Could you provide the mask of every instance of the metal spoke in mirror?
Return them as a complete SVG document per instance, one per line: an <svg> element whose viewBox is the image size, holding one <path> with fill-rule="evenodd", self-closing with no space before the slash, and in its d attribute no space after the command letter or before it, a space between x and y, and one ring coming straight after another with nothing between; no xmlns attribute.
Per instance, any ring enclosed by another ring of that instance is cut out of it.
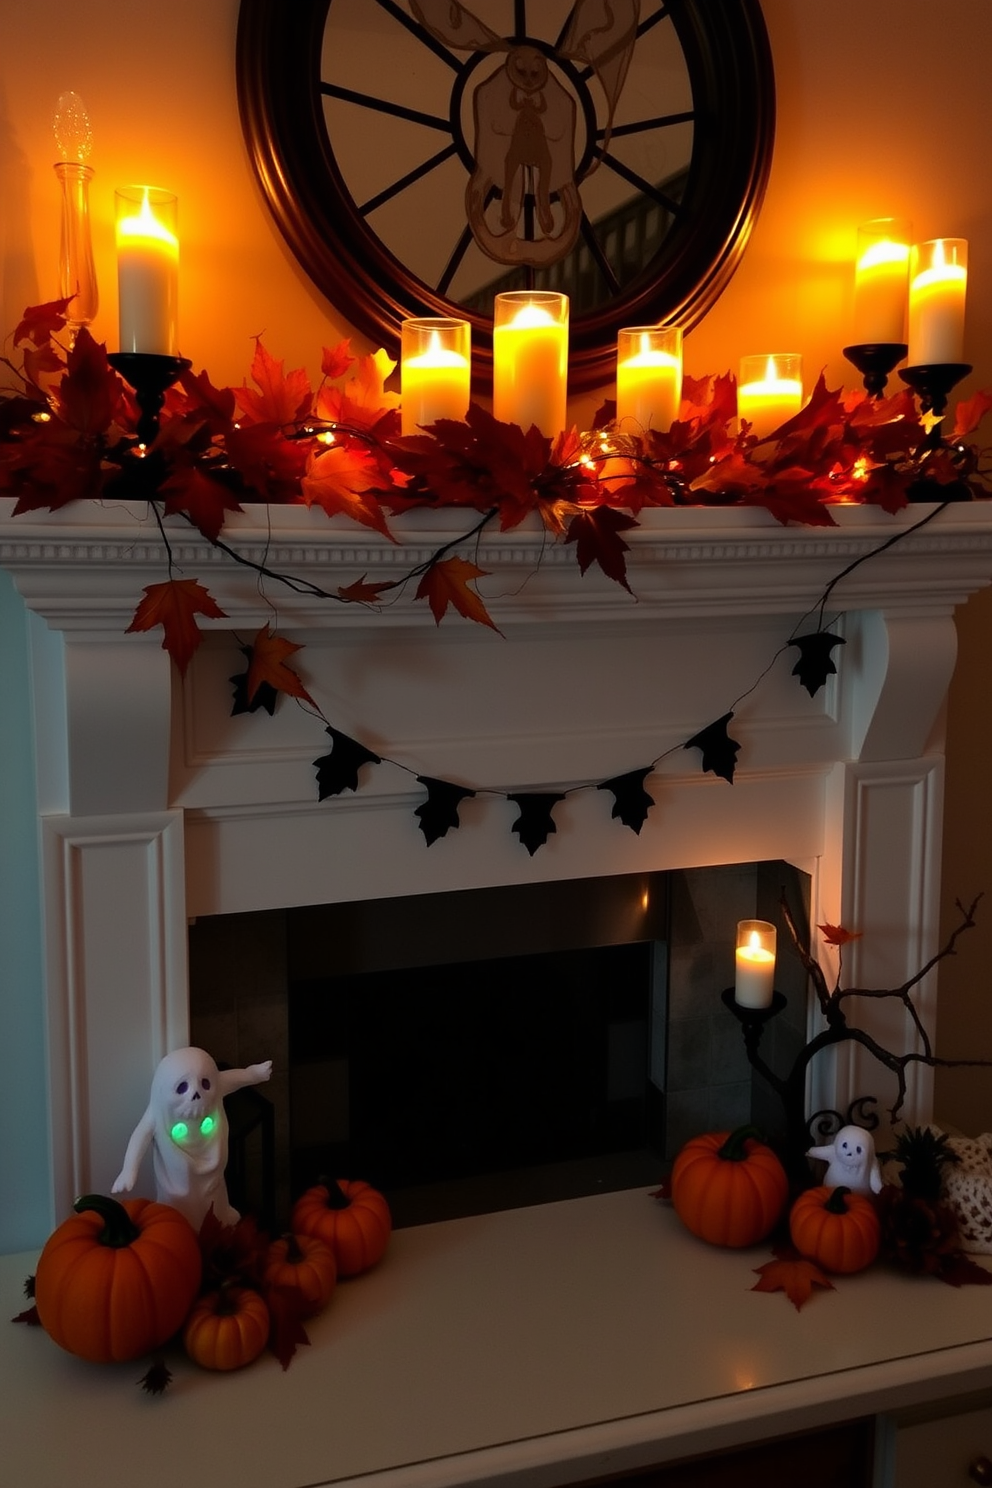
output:
<svg viewBox="0 0 992 1488"><path fill-rule="evenodd" d="M475 379L491 380L491 322L495 295L519 288L567 293L572 315L569 381L575 391L611 381L619 327L671 321L689 329L711 307L735 268L761 201L772 156L774 92L769 49L758 0L514 0L321 0L241 0L237 55L240 110L254 168L276 222L306 273L348 319L375 342L395 349L404 317L461 315L472 323Z"/></svg>

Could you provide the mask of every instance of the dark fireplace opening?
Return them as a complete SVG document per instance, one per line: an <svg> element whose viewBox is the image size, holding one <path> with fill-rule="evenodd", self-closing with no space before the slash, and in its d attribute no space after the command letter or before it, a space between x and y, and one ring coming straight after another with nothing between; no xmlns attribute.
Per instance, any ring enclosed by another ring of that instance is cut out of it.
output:
<svg viewBox="0 0 992 1488"><path fill-rule="evenodd" d="M780 1118L774 1098L748 1065L737 1023L720 1004L719 993L733 981L734 931L738 918L781 919L778 905L783 888L801 921L808 910L809 880L790 865L776 862L472 890L200 919L189 931L192 1039L229 1065L273 1057L274 1080L259 1090L272 1111L237 1112L239 1135L231 1173L232 1199L273 1225L285 1227L292 1199L322 1175L368 1179L387 1194L398 1226L656 1183L688 1135L755 1119L772 1132ZM805 1039L805 976L781 937L776 986L788 996L785 1012L769 1030L762 1052L775 1064L788 1060Z"/></svg>

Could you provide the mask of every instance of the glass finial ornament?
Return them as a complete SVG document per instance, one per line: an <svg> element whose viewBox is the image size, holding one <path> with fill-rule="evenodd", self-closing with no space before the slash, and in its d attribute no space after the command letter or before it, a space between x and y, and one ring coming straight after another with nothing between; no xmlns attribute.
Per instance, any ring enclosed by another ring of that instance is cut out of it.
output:
<svg viewBox="0 0 992 1488"><path fill-rule="evenodd" d="M53 165L62 189L61 237L59 263L61 297L71 297L66 316L73 342L80 327L91 323L98 310L98 293L91 241L89 210L89 184L94 172L88 161L92 147L92 131L88 114L78 94L68 90L59 96L54 119L55 144L61 158Z"/></svg>

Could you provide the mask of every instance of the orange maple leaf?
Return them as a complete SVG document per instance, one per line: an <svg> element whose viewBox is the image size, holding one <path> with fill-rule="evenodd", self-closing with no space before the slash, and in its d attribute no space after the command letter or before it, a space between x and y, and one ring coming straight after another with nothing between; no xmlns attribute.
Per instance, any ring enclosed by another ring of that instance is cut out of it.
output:
<svg viewBox="0 0 992 1488"><path fill-rule="evenodd" d="M337 593L341 599L349 602L366 603L375 603L382 592L396 587L396 581L376 581L368 582L364 574L360 579L347 586L339 586Z"/></svg>
<svg viewBox="0 0 992 1488"><path fill-rule="evenodd" d="M989 391L979 390L969 399L960 401L956 406L954 427L951 439L955 440L959 439L975 430L992 407L992 395Z"/></svg>
<svg viewBox="0 0 992 1488"><path fill-rule="evenodd" d="M210 618L225 618L225 613L205 588L195 579L170 580L147 586L126 633L150 630L160 624L164 630L163 647L170 655L183 676L195 651L202 642L203 636L194 618L199 613Z"/></svg>
<svg viewBox="0 0 992 1488"><path fill-rule="evenodd" d="M274 690L306 701L316 708L316 704L297 673L286 664L286 658L302 649L301 645L293 643L278 635L273 635L267 623L257 633L252 643L246 686L248 702L252 701L260 685L267 682Z"/></svg>
<svg viewBox="0 0 992 1488"><path fill-rule="evenodd" d="M776 1259L754 1269L760 1280L750 1289L760 1292L784 1291L798 1311L808 1301L815 1286L826 1289L835 1289L829 1277L813 1262L803 1257L790 1244L772 1247Z"/></svg>
<svg viewBox="0 0 992 1488"><path fill-rule="evenodd" d="M350 337L340 341L334 348L322 348L321 371L324 376L331 380L336 380L342 377L354 363L355 359L350 350Z"/></svg>
<svg viewBox="0 0 992 1488"><path fill-rule="evenodd" d="M832 925L828 922L817 926L824 937L825 942L830 945L840 947L862 937L863 932L852 932L841 926Z"/></svg>
<svg viewBox="0 0 992 1488"><path fill-rule="evenodd" d="M284 361L272 357L264 347L260 339L256 339L256 350L251 369L251 376L257 386L257 391L244 384L234 391L239 407L246 417L264 423L271 423L281 428L307 417L312 401L312 394L305 369L297 369L287 374L283 371Z"/></svg>
<svg viewBox="0 0 992 1488"><path fill-rule="evenodd" d="M354 361L354 373L342 387L333 388L321 387L317 400L317 414L323 419L361 429L371 429L387 414L399 406L399 394L384 391L385 381L397 365L381 348L373 354L361 357Z"/></svg>
<svg viewBox="0 0 992 1488"><path fill-rule="evenodd" d="M471 563L456 556L434 563L422 577L415 595L416 599L427 598L438 625L450 604L466 618L488 626L500 633L489 615L481 598L475 591L468 588L469 581L486 575L486 571Z"/></svg>
<svg viewBox="0 0 992 1488"><path fill-rule="evenodd" d="M382 506L373 493L381 478L378 467L363 454L342 444L334 444L312 457L300 484L301 497L306 505L319 504L328 515L343 514L395 541L388 527Z"/></svg>

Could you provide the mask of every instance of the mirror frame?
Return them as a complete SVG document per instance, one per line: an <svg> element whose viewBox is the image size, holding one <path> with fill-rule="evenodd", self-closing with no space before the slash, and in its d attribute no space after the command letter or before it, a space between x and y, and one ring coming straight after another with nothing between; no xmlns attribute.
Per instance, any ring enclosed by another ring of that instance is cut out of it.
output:
<svg viewBox="0 0 992 1488"><path fill-rule="evenodd" d="M324 33L331 0L241 0L236 43L237 92L243 132L254 171L273 219L304 272L353 327L397 356L400 321L411 316L437 315L467 318L472 326L474 382L486 389L491 383L491 320L431 290L388 250L359 215L341 177L325 127L319 74ZM759 211L771 165L775 124L774 78L769 43L758 0L669 0L667 8L685 55L696 114L684 212L656 252L624 290L593 311L571 316L569 390L578 393L613 382L617 333L624 326L666 322L690 330L714 304L736 269Z"/></svg>

